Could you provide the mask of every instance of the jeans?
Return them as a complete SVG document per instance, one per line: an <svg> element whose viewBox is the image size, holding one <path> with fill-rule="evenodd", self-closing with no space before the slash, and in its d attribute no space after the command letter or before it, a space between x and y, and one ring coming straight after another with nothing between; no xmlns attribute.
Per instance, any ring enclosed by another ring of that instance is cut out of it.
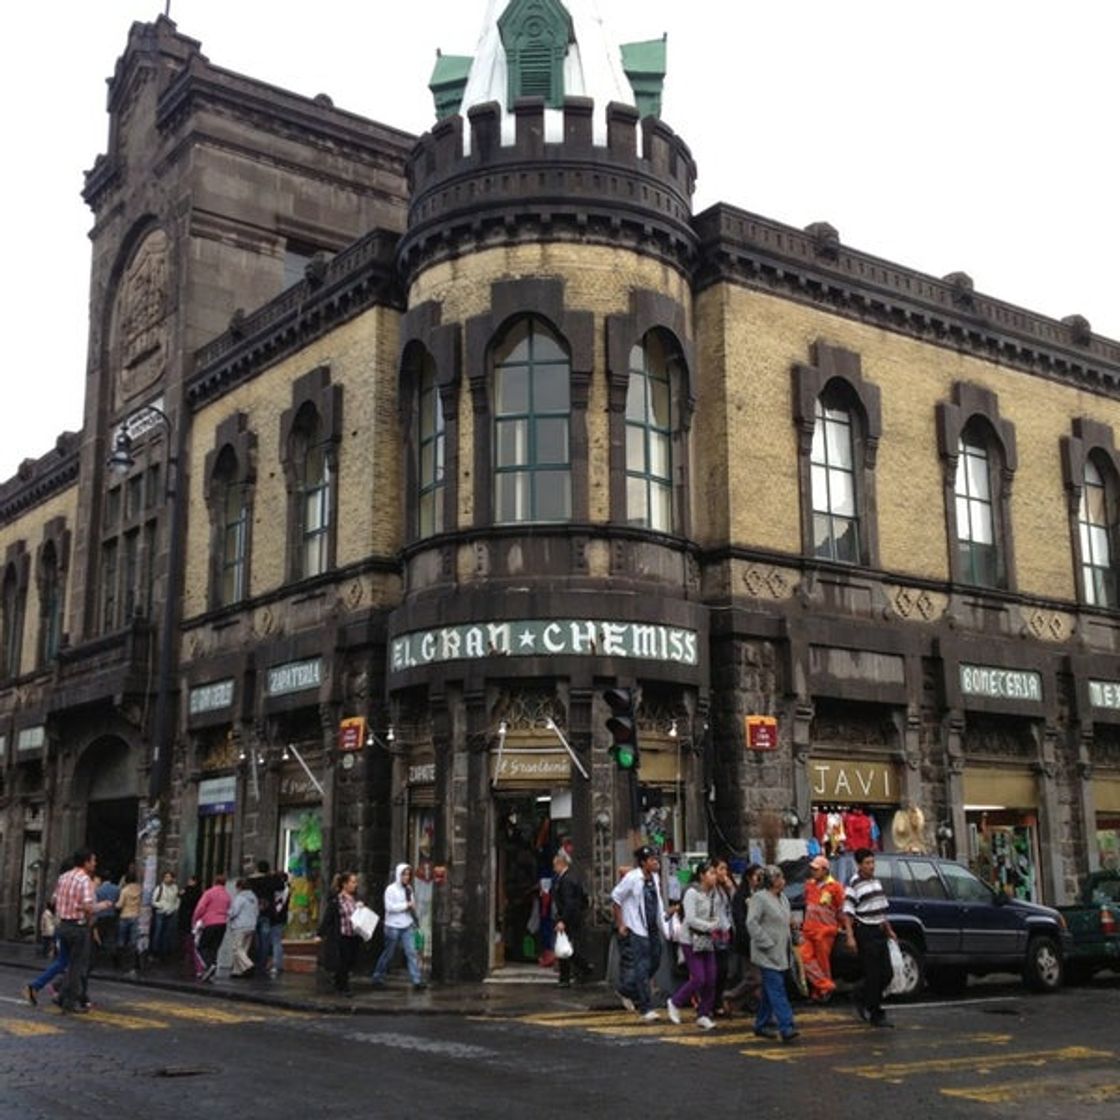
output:
<svg viewBox="0 0 1120 1120"><path fill-rule="evenodd" d="M414 927L398 928L385 926L384 931L385 942L384 948L371 975L371 981L382 982L396 954L396 949L399 943L403 948L412 985L419 985L422 981L420 965L414 939Z"/></svg>
<svg viewBox="0 0 1120 1120"><path fill-rule="evenodd" d="M29 986L36 991L40 991L59 975L66 971L68 963L68 947L66 942L56 935L54 939L56 947L56 955L54 959L41 974L32 981Z"/></svg>
<svg viewBox="0 0 1120 1120"><path fill-rule="evenodd" d="M131 947L135 945L138 932L138 918L121 918L117 927L116 948Z"/></svg>
<svg viewBox="0 0 1120 1120"><path fill-rule="evenodd" d="M644 1014L651 1009L651 993L650 982L660 962L660 942L654 942L651 938L638 935L631 931L626 936L618 938L620 957L620 994L632 1000L638 1011Z"/></svg>
<svg viewBox="0 0 1120 1120"><path fill-rule="evenodd" d="M157 910L153 912L154 930L151 942L151 949L153 954L158 957L168 957L174 952L174 938L178 929L178 912L164 913Z"/></svg>
<svg viewBox="0 0 1120 1120"><path fill-rule="evenodd" d="M87 971L90 957L90 930L85 922L72 922L64 921L59 924L59 937L69 962L60 994L60 1006L67 1011L72 1010L83 998L84 979Z"/></svg>
<svg viewBox="0 0 1120 1120"><path fill-rule="evenodd" d="M795 1029L792 1009L786 989L786 971L772 968L760 967L762 978L762 991L754 1029L761 1030L768 1029L775 1018L781 1036L787 1036Z"/></svg>
<svg viewBox="0 0 1120 1120"><path fill-rule="evenodd" d="M258 919L254 949L258 965L263 969L266 963L271 959L270 968L278 973L283 971L284 958L283 947L283 938L285 927L284 922L273 922L269 917L263 916Z"/></svg>
<svg viewBox="0 0 1120 1120"><path fill-rule="evenodd" d="M714 950L696 952L691 946L681 945L690 978L676 990L671 999L674 1006L683 1009L687 1008L694 994L699 994L698 1017L711 1017L714 1011L718 961Z"/></svg>

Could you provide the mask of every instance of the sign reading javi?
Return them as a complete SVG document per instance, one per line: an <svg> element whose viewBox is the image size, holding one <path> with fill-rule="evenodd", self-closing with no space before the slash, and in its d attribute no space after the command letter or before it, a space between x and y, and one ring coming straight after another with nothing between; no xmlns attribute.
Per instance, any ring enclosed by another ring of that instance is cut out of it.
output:
<svg viewBox="0 0 1120 1120"><path fill-rule="evenodd" d="M396 637L391 644L391 669L396 672L437 662L505 656L537 656L580 655L661 661L693 666L698 663L698 644L696 631L658 624L578 620L526 620L514 622L486 622L413 632Z"/></svg>

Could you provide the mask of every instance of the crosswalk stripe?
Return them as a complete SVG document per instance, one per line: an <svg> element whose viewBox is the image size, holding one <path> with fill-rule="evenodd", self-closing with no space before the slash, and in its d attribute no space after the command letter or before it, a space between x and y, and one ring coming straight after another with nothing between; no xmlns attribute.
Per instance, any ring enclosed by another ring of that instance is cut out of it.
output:
<svg viewBox="0 0 1120 1120"><path fill-rule="evenodd" d="M136 1030L167 1029L168 1023L155 1019L138 1017L101 1009L96 1009L83 1016L84 1020L92 1022L102 1026L112 1027L123 1030Z"/></svg>
<svg viewBox="0 0 1120 1120"><path fill-rule="evenodd" d="M36 1037L63 1033L60 1028L49 1023L31 1020L9 1019L0 1019L0 1030L16 1037Z"/></svg>
<svg viewBox="0 0 1120 1120"><path fill-rule="evenodd" d="M218 1008L182 1006L154 1001L131 1002L123 1006L131 1010L166 1015L176 1019L219 1025L229 1025L262 1021L268 1017L264 1013L250 1011L244 1012L234 1012Z"/></svg>
<svg viewBox="0 0 1120 1120"><path fill-rule="evenodd" d="M1120 1098L1120 1083L1110 1082L1100 1084L1070 1085L1067 1081L1043 1080L1010 1082L992 1085L944 1088L940 1090L942 1095L990 1104L1012 1103L1018 1100L1029 1098L1035 1100L1047 1095L1059 1093L1064 1097L1088 1103L1101 1103Z"/></svg>
<svg viewBox="0 0 1120 1120"><path fill-rule="evenodd" d="M855 1075L869 1079L899 1082L911 1074L926 1074L936 1072L973 1071L978 1072L1018 1065L1043 1066L1051 1062L1083 1061L1093 1059L1114 1057L1112 1052L1079 1046L1072 1046L1052 1050L1013 1052L927 1060L841 1067L836 1067L836 1072Z"/></svg>

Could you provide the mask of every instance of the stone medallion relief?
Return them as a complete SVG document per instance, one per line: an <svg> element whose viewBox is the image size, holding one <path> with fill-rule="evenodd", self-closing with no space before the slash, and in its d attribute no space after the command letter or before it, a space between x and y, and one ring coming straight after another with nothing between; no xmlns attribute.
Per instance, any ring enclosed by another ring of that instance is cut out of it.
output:
<svg viewBox="0 0 1120 1120"><path fill-rule="evenodd" d="M164 371L169 353L170 265L170 248L168 236L161 230L154 230L145 237L135 252L121 280L114 309L112 359L116 375L116 403L120 407L152 386Z"/></svg>

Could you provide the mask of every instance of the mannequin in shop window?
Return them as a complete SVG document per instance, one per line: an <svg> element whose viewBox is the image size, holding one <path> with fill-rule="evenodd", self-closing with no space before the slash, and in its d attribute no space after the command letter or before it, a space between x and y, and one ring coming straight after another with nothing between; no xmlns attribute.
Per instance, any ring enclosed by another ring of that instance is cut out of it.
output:
<svg viewBox="0 0 1120 1120"><path fill-rule="evenodd" d="M811 851L810 855L823 854L832 859L845 852L863 847L873 850L881 850L881 832L874 814L861 807L841 804L820 804L815 807L813 815L813 837L819 847L819 851Z"/></svg>

